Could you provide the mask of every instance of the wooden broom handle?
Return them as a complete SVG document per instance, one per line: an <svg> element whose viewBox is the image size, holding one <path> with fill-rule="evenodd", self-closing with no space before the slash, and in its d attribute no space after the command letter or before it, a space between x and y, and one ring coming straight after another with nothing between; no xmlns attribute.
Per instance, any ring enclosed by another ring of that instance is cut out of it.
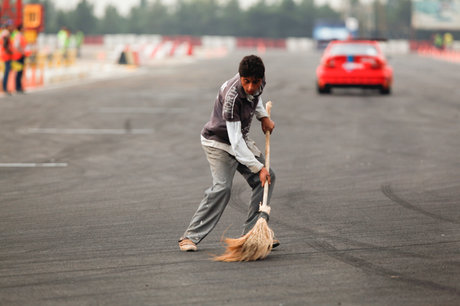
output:
<svg viewBox="0 0 460 306"><path fill-rule="evenodd" d="M265 135L265 167L269 172L270 168L270 132L266 130ZM267 206L269 186L268 181L266 181L264 187L264 192L263 197L262 206ZM268 114L268 118L270 118L271 112L272 104L271 100L266 103L266 109Z"/></svg>

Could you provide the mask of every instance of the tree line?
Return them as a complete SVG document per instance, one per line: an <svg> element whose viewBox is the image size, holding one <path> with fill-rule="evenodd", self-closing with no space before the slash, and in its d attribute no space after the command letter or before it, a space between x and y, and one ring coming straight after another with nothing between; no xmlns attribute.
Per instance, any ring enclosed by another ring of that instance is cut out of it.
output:
<svg viewBox="0 0 460 306"><path fill-rule="evenodd" d="M75 31L80 30L88 35L129 33L136 34L183 35L214 35L246 37L268 37L273 38L296 37L311 37L315 22L319 20L338 21L343 20L344 16L327 5L316 6L313 0L281 0L268 3L264 0L260 0L246 9L241 8L238 0L178 0L175 5L164 5L161 0L139 0L138 5L133 6L127 16L121 15L115 6L111 5L106 6L103 16L98 18L94 13L94 6L86 0L80 0L73 10L61 10L56 8L52 0L32 0L28 3L39 3L43 5L45 10L45 33L56 33L63 26ZM385 20L374 18L374 25L369 27L374 32L383 31L388 35L406 33L410 33L410 0L391 1L395 5L379 6L374 6L375 16L384 16ZM359 0L351 0L355 8L360 5ZM351 10L359 18L369 18ZM369 29L361 28L366 31L365 35L373 34ZM364 26L368 21L360 21Z"/></svg>

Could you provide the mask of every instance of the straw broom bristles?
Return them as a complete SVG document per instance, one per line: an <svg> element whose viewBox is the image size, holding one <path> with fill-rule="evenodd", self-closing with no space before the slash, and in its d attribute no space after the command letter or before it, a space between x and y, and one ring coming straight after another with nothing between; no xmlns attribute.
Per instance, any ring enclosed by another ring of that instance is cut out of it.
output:
<svg viewBox="0 0 460 306"><path fill-rule="evenodd" d="M269 227L266 219L260 217L253 228L245 235L237 239L227 238L223 241L227 244L226 250L222 255L214 257L215 261L231 262L240 261L253 261L266 258L272 249L274 233Z"/></svg>

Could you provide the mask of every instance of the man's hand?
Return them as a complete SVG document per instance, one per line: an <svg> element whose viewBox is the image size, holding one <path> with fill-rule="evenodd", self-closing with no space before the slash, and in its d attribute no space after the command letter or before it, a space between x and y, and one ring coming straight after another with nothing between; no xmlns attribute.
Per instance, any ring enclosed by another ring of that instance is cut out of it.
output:
<svg viewBox="0 0 460 306"><path fill-rule="evenodd" d="M271 134L275 126L275 123L268 117L263 117L261 120L261 124L264 135L267 131Z"/></svg>
<svg viewBox="0 0 460 306"><path fill-rule="evenodd" d="M260 171L259 173L259 177L261 182L262 187L264 187L265 183L268 182L268 184L271 184L271 179L270 175L268 171L264 166Z"/></svg>

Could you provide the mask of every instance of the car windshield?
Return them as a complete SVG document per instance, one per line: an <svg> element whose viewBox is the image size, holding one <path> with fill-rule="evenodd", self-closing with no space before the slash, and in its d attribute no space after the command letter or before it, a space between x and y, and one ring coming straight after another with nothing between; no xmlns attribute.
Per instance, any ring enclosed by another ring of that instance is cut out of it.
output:
<svg viewBox="0 0 460 306"><path fill-rule="evenodd" d="M345 44L341 43L340 44L336 44L331 47L330 54L333 55L368 55L373 56L378 55L378 52L375 46L367 44L353 43L349 43Z"/></svg>

